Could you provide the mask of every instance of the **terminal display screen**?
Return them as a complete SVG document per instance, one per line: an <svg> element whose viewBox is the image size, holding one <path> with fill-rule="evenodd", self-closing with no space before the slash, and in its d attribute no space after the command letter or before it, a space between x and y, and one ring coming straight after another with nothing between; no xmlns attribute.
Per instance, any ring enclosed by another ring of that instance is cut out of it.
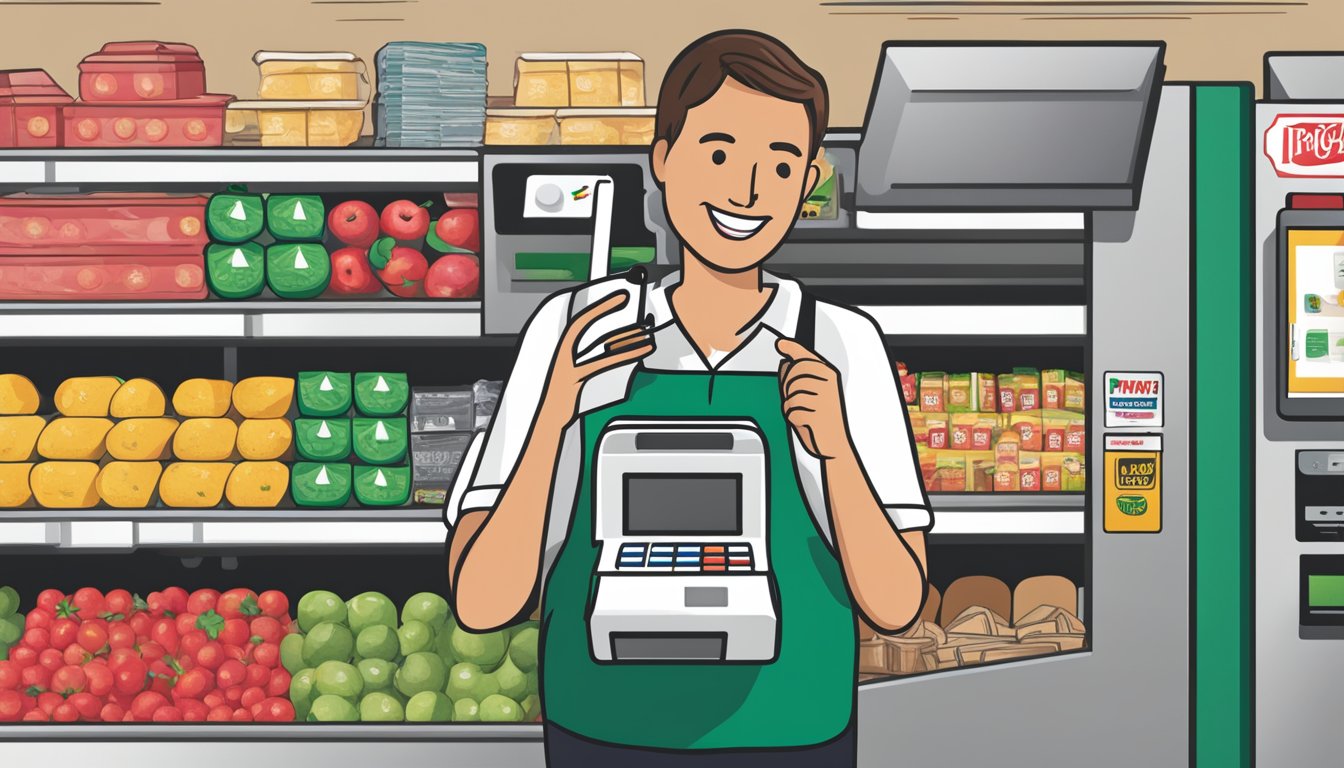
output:
<svg viewBox="0 0 1344 768"><path fill-rule="evenodd" d="M624 533L628 536L685 535L742 535L742 478L740 474L679 474L675 473L635 474L624 475Z"/></svg>
<svg viewBox="0 0 1344 768"><path fill-rule="evenodd" d="M1288 317L1287 381L1286 394L1289 399L1344 398L1344 229L1288 229L1286 241L1286 274L1284 304Z"/></svg>

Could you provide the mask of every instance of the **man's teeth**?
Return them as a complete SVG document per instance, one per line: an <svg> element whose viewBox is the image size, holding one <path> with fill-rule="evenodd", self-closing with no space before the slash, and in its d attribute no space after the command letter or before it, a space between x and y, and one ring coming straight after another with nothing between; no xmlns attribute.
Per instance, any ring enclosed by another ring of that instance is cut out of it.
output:
<svg viewBox="0 0 1344 768"><path fill-rule="evenodd" d="M716 224L725 235L738 238L745 238L754 234L769 219L763 218L746 218L732 215L712 208L710 214Z"/></svg>

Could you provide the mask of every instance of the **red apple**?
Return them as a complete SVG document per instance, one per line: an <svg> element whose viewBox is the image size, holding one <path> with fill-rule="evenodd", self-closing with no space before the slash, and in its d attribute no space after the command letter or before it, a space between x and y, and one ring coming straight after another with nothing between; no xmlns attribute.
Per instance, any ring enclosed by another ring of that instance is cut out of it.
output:
<svg viewBox="0 0 1344 768"><path fill-rule="evenodd" d="M427 202L422 205L417 205L411 201L402 199L393 202L384 208L381 218L382 233L400 241L413 241L424 237L428 231L430 220L427 208L431 203Z"/></svg>
<svg viewBox="0 0 1344 768"><path fill-rule="evenodd" d="M439 258L430 266L424 283L426 295L432 298L466 299L475 296L479 286L480 269L476 257L466 254L445 254Z"/></svg>
<svg viewBox="0 0 1344 768"><path fill-rule="evenodd" d="M353 200L340 203L331 210L328 220L328 227L334 236L344 243L361 248L368 248L379 236L379 218L375 209L364 201Z"/></svg>
<svg viewBox="0 0 1344 768"><path fill-rule="evenodd" d="M476 209L464 208L449 211L439 218L435 226L435 233L446 244L478 254L480 246L478 213Z"/></svg>
<svg viewBox="0 0 1344 768"><path fill-rule="evenodd" d="M393 244L391 238L381 238L370 252L369 259L379 278L391 293L400 297L409 298L422 295L422 283L428 271L428 263L426 257L418 250Z"/></svg>
<svg viewBox="0 0 1344 768"><path fill-rule="evenodd" d="M336 250L331 256L332 272L330 287L333 292L339 294L368 294L378 292L381 287L374 275L367 251L357 247L349 247Z"/></svg>

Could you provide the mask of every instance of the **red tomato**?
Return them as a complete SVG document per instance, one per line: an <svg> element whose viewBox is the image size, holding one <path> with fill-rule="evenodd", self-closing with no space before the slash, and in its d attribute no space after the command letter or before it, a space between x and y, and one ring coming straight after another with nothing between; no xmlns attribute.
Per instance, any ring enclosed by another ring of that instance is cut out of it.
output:
<svg viewBox="0 0 1344 768"><path fill-rule="evenodd" d="M251 619L250 630L252 638L259 638L259 642L266 642L279 643L285 634L284 629L278 620L272 617L263 615Z"/></svg>
<svg viewBox="0 0 1344 768"><path fill-rule="evenodd" d="M185 610L198 615L206 611L215 609L220 594L217 590L209 589L200 589L191 593L186 603Z"/></svg>
<svg viewBox="0 0 1344 768"><path fill-rule="evenodd" d="M78 627L76 641L82 648L90 653L95 653L101 650L108 642L109 635L107 629L94 622L85 622Z"/></svg>
<svg viewBox="0 0 1344 768"><path fill-rule="evenodd" d="M44 722L49 721L48 715L40 709L36 709L23 714L22 721Z"/></svg>
<svg viewBox="0 0 1344 768"><path fill-rule="evenodd" d="M140 654L144 659L151 660L161 659L167 652L159 643L152 641L148 641L143 643L139 643Z"/></svg>
<svg viewBox="0 0 1344 768"><path fill-rule="evenodd" d="M78 611L81 618L88 619L95 618L106 611L106 601L100 590L90 587L78 589L71 598L71 602Z"/></svg>
<svg viewBox="0 0 1344 768"><path fill-rule="evenodd" d="M129 711L138 721L149 721L156 710L167 705L169 700L163 695L154 691L144 691L137 695L133 700Z"/></svg>
<svg viewBox="0 0 1344 768"><path fill-rule="evenodd" d="M166 601L166 609L172 611L174 614L184 612L188 610L187 604L189 596L186 590L180 587L173 586L165 589L161 593Z"/></svg>
<svg viewBox="0 0 1344 768"><path fill-rule="evenodd" d="M47 648L39 653L39 664L44 667L53 672L65 665L61 652L51 648Z"/></svg>
<svg viewBox="0 0 1344 768"><path fill-rule="evenodd" d="M215 686L214 675L208 670L198 667L179 676L173 690L174 698L179 696L194 699L198 699Z"/></svg>
<svg viewBox="0 0 1344 768"><path fill-rule="evenodd" d="M223 646L223 653L225 658L230 658L242 661L245 663L250 663L250 651L252 647L250 643L245 646L247 647L231 645Z"/></svg>
<svg viewBox="0 0 1344 768"><path fill-rule="evenodd" d="M64 697L57 693L50 691L46 691L38 694L37 699L39 709L49 716L50 716L56 707L64 702Z"/></svg>
<svg viewBox="0 0 1344 768"><path fill-rule="evenodd" d="M272 617L281 617L287 613L289 605L288 599L282 592L275 590L268 590L261 593L257 596L258 606L264 615Z"/></svg>
<svg viewBox="0 0 1344 768"><path fill-rule="evenodd" d="M183 718L182 710L178 707L170 705L160 707L154 711L151 718L153 722L181 722Z"/></svg>
<svg viewBox="0 0 1344 768"><path fill-rule="evenodd" d="M198 665L207 669L214 670L219 668L226 658L223 648L217 641L209 640L200 648L196 655L196 661Z"/></svg>
<svg viewBox="0 0 1344 768"><path fill-rule="evenodd" d="M180 656L176 659L177 666L181 668L182 672L186 672L200 667L199 666L192 657Z"/></svg>
<svg viewBox="0 0 1344 768"><path fill-rule="evenodd" d="M9 662L15 665L19 669L23 669L38 664L38 651L32 648L20 645L12 648L9 653Z"/></svg>
<svg viewBox="0 0 1344 768"><path fill-rule="evenodd" d="M200 650L209 640L208 636L203 630L197 629L193 629L188 632L180 636L178 655L181 657L190 657L194 660L197 654Z"/></svg>
<svg viewBox="0 0 1344 768"><path fill-rule="evenodd" d="M131 704L133 701L135 694L123 694L115 689L107 695L106 699L108 703L116 704L124 711L129 711Z"/></svg>
<svg viewBox="0 0 1344 768"><path fill-rule="evenodd" d="M130 648L115 648L110 651L107 661L109 668L115 671L122 663L131 658L140 659L141 655L138 649L132 647Z"/></svg>
<svg viewBox="0 0 1344 768"><path fill-rule="evenodd" d="M275 696L265 699L261 704L261 711L256 720L268 722L292 722L295 718L295 710L291 702L284 698Z"/></svg>
<svg viewBox="0 0 1344 768"><path fill-rule="evenodd" d="M52 674L51 670L39 664L35 664L21 669L19 687L25 690L33 688L44 690L49 688Z"/></svg>
<svg viewBox="0 0 1344 768"><path fill-rule="evenodd" d="M244 689L242 685L241 684L228 687L224 693L226 702L232 706L237 707L241 700Z"/></svg>
<svg viewBox="0 0 1344 768"><path fill-rule="evenodd" d="M254 605L250 606L255 611L258 596L252 590L244 588L235 588L220 594L214 610L226 619L233 619L243 617L242 603L249 598Z"/></svg>
<svg viewBox="0 0 1344 768"><path fill-rule="evenodd" d="M147 611L157 617L161 615L169 609L167 599L162 592L151 591L146 598Z"/></svg>
<svg viewBox="0 0 1344 768"><path fill-rule="evenodd" d="M247 620L240 618L225 619L224 625L217 638L223 645L241 646L247 644L251 635Z"/></svg>
<svg viewBox="0 0 1344 768"><path fill-rule="evenodd" d="M266 691L269 696L276 697L282 697L287 696L291 684L292 678L289 672L282 668L276 668L271 671L269 680L266 685Z"/></svg>
<svg viewBox="0 0 1344 768"><path fill-rule="evenodd" d="M87 681L86 690L94 696L103 697L112 691L115 682L113 673L104 662L96 660L86 664L83 668Z"/></svg>
<svg viewBox="0 0 1344 768"><path fill-rule="evenodd" d="M126 648L133 647L135 643L135 632L126 622L111 622L107 630L107 645L109 649Z"/></svg>
<svg viewBox="0 0 1344 768"><path fill-rule="evenodd" d="M93 721L98 719L102 704L99 698L88 692L74 693L66 699L67 703L74 706L83 720Z"/></svg>
<svg viewBox="0 0 1344 768"><path fill-rule="evenodd" d="M25 618L25 629L40 628L49 629L54 620L54 616L52 612L39 608L34 608Z"/></svg>
<svg viewBox="0 0 1344 768"><path fill-rule="evenodd" d="M99 719L104 722L121 722L127 714L125 710L120 706L114 703L106 703L101 709L99 713Z"/></svg>
<svg viewBox="0 0 1344 768"><path fill-rule="evenodd" d="M52 709L51 719L56 722L76 722L79 718L79 710L73 705L67 701L61 703Z"/></svg>
<svg viewBox="0 0 1344 768"><path fill-rule="evenodd" d="M23 714L23 696L16 691L12 690L0 690L0 722L12 722L19 721Z"/></svg>
<svg viewBox="0 0 1344 768"><path fill-rule="evenodd" d="M149 664L149 688L166 696L170 694L177 673L163 661L154 661Z"/></svg>
<svg viewBox="0 0 1344 768"><path fill-rule="evenodd" d="M37 606L50 613L54 613L58 604L65 600L65 595L58 590L52 589L46 589L39 593L37 597Z"/></svg>
<svg viewBox="0 0 1344 768"><path fill-rule="evenodd" d="M66 665L53 672L51 683L52 690L66 696L84 690L87 684L87 678L81 666Z"/></svg>
<svg viewBox="0 0 1344 768"><path fill-rule="evenodd" d="M254 664L271 669L275 668L279 662L279 648L278 644L271 642L266 642L254 646L253 653L253 658Z"/></svg>
<svg viewBox="0 0 1344 768"><path fill-rule="evenodd" d="M15 689L19 686L22 670L17 666L8 660L0 660L0 690L11 690Z"/></svg>
<svg viewBox="0 0 1344 768"><path fill-rule="evenodd" d="M266 698L266 693L264 689L260 687L253 686L248 687L244 690L240 700L241 706L249 709Z"/></svg>
<svg viewBox="0 0 1344 768"><path fill-rule="evenodd" d="M21 643L29 648L39 651L50 648L50 635L47 629L38 627L26 630L23 634Z"/></svg>
<svg viewBox="0 0 1344 768"><path fill-rule="evenodd" d="M246 687L251 688L264 688L270 678L270 669L259 664L253 664L246 667Z"/></svg>
<svg viewBox="0 0 1344 768"><path fill-rule="evenodd" d="M123 722L135 722L136 718L128 711L123 718Z"/></svg>
<svg viewBox="0 0 1344 768"><path fill-rule="evenodd" d="M113 685L115 690L126 695L132 695L143 691L146 685L148 668L142 658L126 658L113 669Z"/></svg>
<svg viewBox="0 0 1344 768"><path fill-rule="evenodd" d="M200 701L193 699L184 699L176 703L182 711L182 719L187 722L204 722L207 718L209 708Z"/></svg>
<svg viewBox="0 0 1344 768"><path fill-rule="evenodd" d="M174 624L173 620L164 618L155 622L149 635L153 641L163 647L166 652L173 653L177 651L179 643L179 636Z"/></svg>
<svg viewBox="0 0 1344 768"><path fill-rule="evenodd" d="M242 708L234 709L231 720L235 722L251 722L253 719L248 709Z"/></svg>
<svg viewBox="0 0 1344 768"><path fill-rule="evenodd" d="M176 615L174 619L174 624L178 634L180 637L191 631L196 630L198 617L195 613L187 612Z"/></svg>
<svg viewBox="0 0 1344 768"><path fill-rule="evenodd" d="M105 611L111 614L120 615L124 618L130 615L134 609L133 598L130 592L124 589L115 589L109 591L105 597Z"/></svg>
<svg viewBox="0 0 1344 768"><path fill-rule="evenodd" d="M223 691L219 688L215 688L202 697L202 701L207 707L214 708L224 704L225 702Z"/></svg>
<svg viewBox="0 0 1344 768"><path fill-rule="evenodd" d="M65 665L81 665L87 661L90 657L88 653L77 643L71 643L62 653L62 658Z"/></svg>
<svg viewBox="0 0 1344 768"><path fill-rule="evenodd" d="M50 633L50 646L58 650L63 650L75 642L80 624L72 619L58 619L53 623Z"/></svg>
<svg viewBox="0 0 1344 768"><path fill-rule="evenodd" d="M226 722L231 720L233 711L231 708L225 705L219 705L211 707L207 715L206 720L212 722Z"/></svg>
<svg viewBox="0 0 1344 768"><path fill-rule="evenodd" d="M134 632L137 637L144 636L148 636L153 624L153 618L148 613L142 612L137 612L127 617L127 623Z"/></svg>
<svg viewBox="0 0 1344 768"><path fill-rule="evenodd" d="M247 678L247 669L241 661L231 659L221 662L217 672L217 681L219 686L226 689L231 687L244 685Z"/></svg>

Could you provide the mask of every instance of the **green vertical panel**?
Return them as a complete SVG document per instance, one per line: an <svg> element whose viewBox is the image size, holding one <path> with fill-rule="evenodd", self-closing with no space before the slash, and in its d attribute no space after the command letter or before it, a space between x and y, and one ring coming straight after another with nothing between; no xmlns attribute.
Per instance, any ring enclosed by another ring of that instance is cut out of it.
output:
<svg viewBox="0 0 1344 768"><path fill-rule="evenodd" d="M1251 214L1252 85L1240 84L1196 86L1194 118L1194 374L1195 560L1194 737L1197 768L1225 768L1250 765L1251 659L1250 584L1253 368L1252 317L1253 266L1249 218Z"/></svg>

